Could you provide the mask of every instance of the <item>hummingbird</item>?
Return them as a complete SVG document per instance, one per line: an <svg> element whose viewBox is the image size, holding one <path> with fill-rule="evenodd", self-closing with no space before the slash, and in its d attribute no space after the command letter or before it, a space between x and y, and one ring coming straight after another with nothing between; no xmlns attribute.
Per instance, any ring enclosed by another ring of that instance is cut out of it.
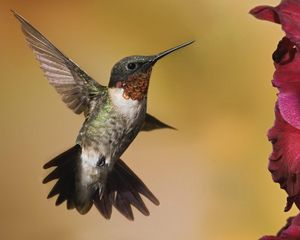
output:
<svg viewBox="0 0 300 240"><path fill-rule="evenodd" d="M84 114L85 120L80 130L74 146L59 155L45 164L44 169L55 168L44 178L43 184L57 179L47 198L51 198L58 195L55 204L59 205L65 202L67 209L75 209L81 214L86 214L94 204L104 218L111 219L112 207L114 207L129 220L134 220L132 206L148 217L149 212L141 196L148 198L154 205L159 205L159 201L143 182L120 158L140 131L148 131L165 128L175 129L169 125L164 123L153 116L147 113L147 95L152 68L158 60L177 50L189 45L195 41L187 42L155 55L146 56L138 55L126 57L117 62L112 68L108 86L102 85L92 78L75 63L57 48L43 35L26 20L15 12L11 11L20 23L28 45L33 51L48 81L62 97L62 101L76 114Z"/></svg>

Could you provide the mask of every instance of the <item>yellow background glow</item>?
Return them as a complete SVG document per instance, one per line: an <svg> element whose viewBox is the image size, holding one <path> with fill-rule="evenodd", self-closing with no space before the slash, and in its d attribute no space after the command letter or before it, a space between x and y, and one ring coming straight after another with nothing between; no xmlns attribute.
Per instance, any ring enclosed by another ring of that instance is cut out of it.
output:
<svg viewBox="0 0 300 240"><path fill-rule="evenodd" d="M65 240L120 239L125 240L182 239L245 240L256 239L265 234L274 234L285 222L286 218L296 212L283 213L286 194L272 180L267 168L267 161L271 148L266 137L267 130L272 126L274 117L273 110L277 92L271 85L273 70L271 55L282 35L279 25L258 21L247 13L253 6L264 4L275 4L279 1L255 0L248 1L228 0L211 1L205 0L161 0L143 1L139 0L119 1L114 0L84 1L16 1L0 0L0 54L1 86L0 103L1 110L0 139L0 186L1 192L0 239L58 239ZM35 26L60 49L99 82L107 84L112 65L125 56L138 54L145 55L153 54L189 40L197 40L194 44L163 59L154 68L151 80L148 107L149 112L163 121L176 127L179 131L164 130L148 133L141 133L123 156L128 165L139 175L160 200L161 204L158 208L146 200L151 216L146 218L134 210L135 222L129 222L114 209L111 221L104 220L94 207L87 215L81 216L75 211L66 211L65 206L55 207L53 199L47 201L46 197L51 185L42 185L42 180L46 173L41 167L44 163L73 145L83 120L83 116L76 116L62 103L59 96L46 81L31 51L26 45L18 23L9 10L17 11Z"/></svg>

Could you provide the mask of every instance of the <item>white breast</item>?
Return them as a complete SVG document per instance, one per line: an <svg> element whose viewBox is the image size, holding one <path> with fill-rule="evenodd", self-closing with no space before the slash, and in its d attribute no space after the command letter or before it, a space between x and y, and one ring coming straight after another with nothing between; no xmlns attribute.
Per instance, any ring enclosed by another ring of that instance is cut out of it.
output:
<svg viewBox="0 0 300 240"><path fill-rule="evenodd" d="M143 104L137 100L133 100L129 98L130 99L125 99L123 95L124 91L124 89L120 88L112 88L108 90L113 104L122 114L132 120L136 118L139 113L141 109Z"/></svg>
<svg viewBox="0 0 300 240"><path fill-rule="evenodd" d="M99 153L95 151L92 149L84 149L83 147L81 155L81 173L80 178L81 184L86 185L86 186L92 183L93 181L93 177L97 175L98 173L98 169L97 171L96 165L99 159Z"/></svg>

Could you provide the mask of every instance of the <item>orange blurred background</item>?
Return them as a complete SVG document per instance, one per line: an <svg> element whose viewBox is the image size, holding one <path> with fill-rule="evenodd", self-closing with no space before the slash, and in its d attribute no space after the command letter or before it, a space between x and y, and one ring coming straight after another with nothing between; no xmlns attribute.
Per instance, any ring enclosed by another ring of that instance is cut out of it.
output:
<svg viewBox="0 0 300 240"><path fill-rule="evenodd" d="M286 218L296 212L283 213L286 194L273 182L267 169L267 159L271 149L265 134L273 123L274 116L273 111L276 93L270 82L273 72L271 55L282 35L279 25L258 21L248 14L249 9L259 4L276 4L280 1L255 0L247 1L230 0L208 1L200 0L106 1L16 1L0 0L0 48L1 92L0 97L1 117L0 186L1 192L0 239L60 239L65 240L120 239L124 240L141 239L180 239L245 240L256 239L265 234L275 233L285 222ZM18 23L9 10L13 9L28 20L50 39L54 44L98 81L107 85L112 65L122 57L137 54L153 54L189 40L197 40L194 44L167 57L156 65L152 74L148 105L150 113L179 129L179 131L164 130L148 133L141 133L122 158L144 181L160 200L161 204L158 208L147 201L151 214L148 218L135 211L135 222L129 222L115 210L110 221L104 220L94 207L85 217L74 211L66 211L65 206L55 207L53 199L47 201L46 197L51 185L42 185L42 178L48 173L41 168L44 163L74 144L76 137L84 117L73 114L61 101L59 96L46 81L31 51L26 45Z"/></svg>

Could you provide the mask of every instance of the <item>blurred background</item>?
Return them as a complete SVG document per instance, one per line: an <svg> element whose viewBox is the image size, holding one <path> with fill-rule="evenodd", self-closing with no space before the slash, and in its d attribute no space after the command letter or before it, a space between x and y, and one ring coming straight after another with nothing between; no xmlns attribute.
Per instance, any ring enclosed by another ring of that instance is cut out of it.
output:
<svg viewBox="0 0 300 240"><path fill-rule="evenodd" d="M197 0L105 1L28 1L0 0L0 50L1 90L0 95L1 117L0 186L1 192L0 239L58 239L67 240L118 239L127 240L138 239L180 239L245 240L256 239L265 234L274 234L285 222L287 217L296 213L296 209L287 214L283 212L286 194L272 180L267 168L267 160L272 146L267 142L266 133L273 123L276 91L271 85L273 70L271 55L282 35L279 25L258 21L247 13L255 5L268 4L275 5L280 1L254 0L247 1L229 0L210 1ZM156 65L152 74L149 101L149 113L176 127L179 131L164 130L148 133L141 133L123 156L128 165L139 175L160 200L161 204L158 208L147 201L151 214L148 218L135 211L135 222L129 222L115 210L110 221L104 220L94 207L85 217L74 211L67 211L64 206L54 207L55 198L47 201L46 197L51 186L40 183L47 173L41 168L44 163L73 145L84 118L72 113L61 101L59 96L46 81L31 51L26 45L18 23L9 10L16 10L49 38L54 44L98 81L107 85L112 65L125 56L139 54L154 54L189 40L197 40L194 44L165 58Z"/></svg>

